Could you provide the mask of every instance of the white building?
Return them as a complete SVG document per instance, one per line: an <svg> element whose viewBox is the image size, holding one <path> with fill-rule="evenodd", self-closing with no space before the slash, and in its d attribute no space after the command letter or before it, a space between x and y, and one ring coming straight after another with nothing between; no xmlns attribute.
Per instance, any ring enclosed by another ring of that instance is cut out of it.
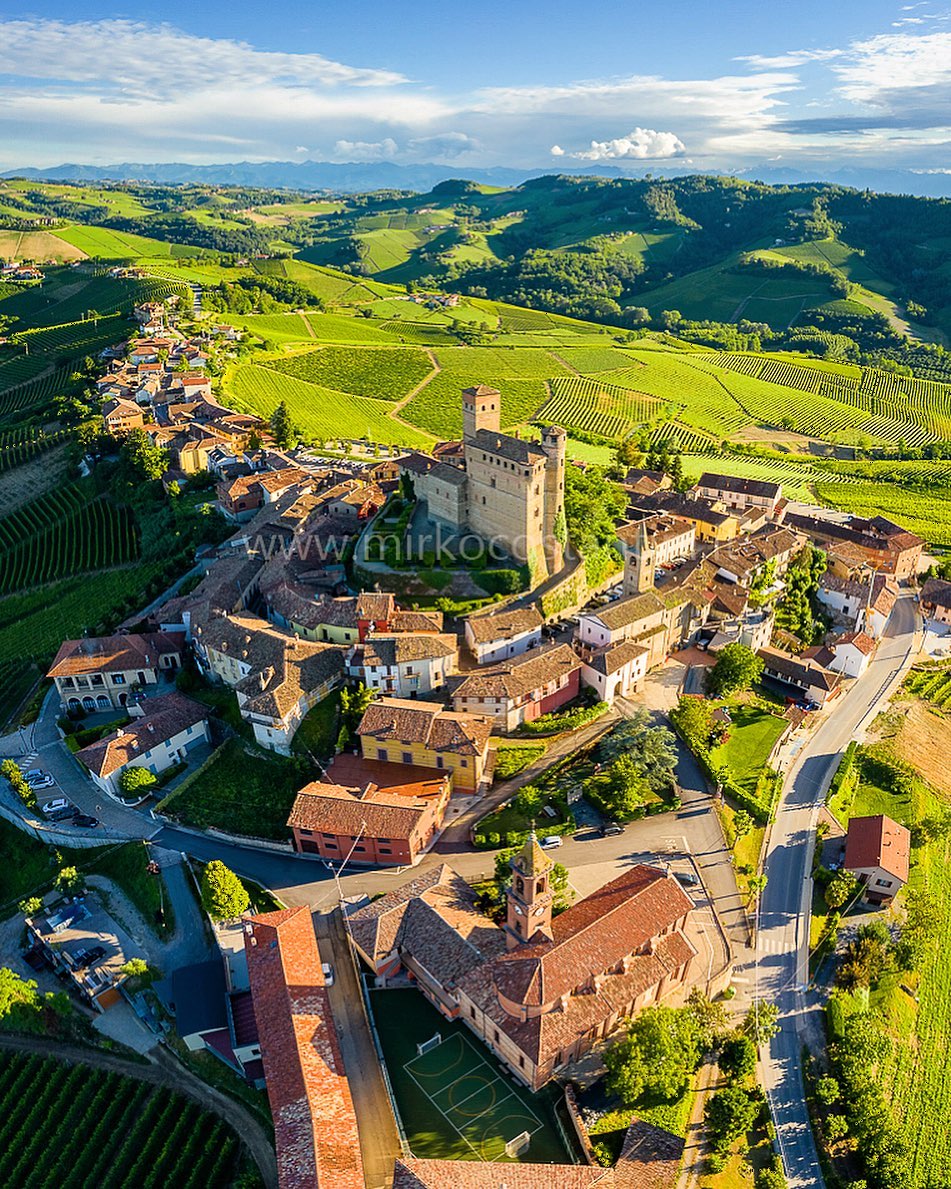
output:
<svg viewBox="0 0 951 1189"><path fill-rule="evenodd" d="M867 669L875 649L875 641L864 632L854 632L842 636L832 642L829 646L833 654L828 666L831 670L839 672L848 677L857 677L862 675Z"/></svg>
<svg viewBox="0 0 951 1189"><path fill-rule="evenodd" d="M465 634L467 646L479 664L493 663L521 654L540 643L543 621L542 616L533 606L519 609L496 612L492 614L471 616L465 621Z"/></svg>
<svg viewBox="0 0 951 1189"><path fill-rule="evenodd" d="M581 682L595 690L600 701L612 704L616 696L627 696L637 691L647 671L650 652L648 648L632 640L627 640L582 657Z"/></svg>
<svg viewBox="0 0 951 1189"><path fill-rule="evenodd" d="M206 707L176 692L154 697L131 709L136 716L132 722L79 751L76 757L88 771L93 782L108 795L121 795L120 778L128 768L142 767L157 776L176 764L186 761L189 754L210 739Z"/></svg>
<svg viewBox="0 0 951 1189"><path fill-rule="evenodd" d="M401 698L410 698L445 688L446 678L456 671L458 655L456 637L446 634L415 634L404 633L385 636L373 635L363 643L352 647L347 658L347 672L360 680L369 688L386 695Z"/></svg>

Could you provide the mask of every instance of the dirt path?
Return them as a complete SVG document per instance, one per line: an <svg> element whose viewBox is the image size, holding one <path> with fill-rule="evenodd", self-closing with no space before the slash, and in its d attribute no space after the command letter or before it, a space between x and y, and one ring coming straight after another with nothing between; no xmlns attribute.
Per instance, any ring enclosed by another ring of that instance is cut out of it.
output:
<svg viewBox="0 0 951 1189"><path fill-rule="evenodd" d="M704 1135L703 1120L703 1112L708 1096L716 1087L719 1075L716 1064L712 1062L705 1062L698 1076L695 1095L688 1124L680 1175L675 1189L691 1189L699 1184L704 1171L705 1158L707 1151Z"/></svg>
<svg viewBox="0 0 951 1189"><path fill-rule="evenodd" d="M253 1157L267 1189L277 1189L278 1183L276 1160L271 1138L256 1118L244 1106L210 1086L179 1064L175 1058L162 1048L156 1049L148 1064L141 1064L106 1053L39 1037L0 1035L0 1048L20 1052L32 1052L74 1065L78 1064L112 1071L142 1081L177 1091L187 1096L228 1123Z"/></svg>
<svg viewBox="0 0 951 1189"><path fill-rule="evenodd" d="M402 399L393 403L391 416L393 420L417 432L435 436L399 416L401 410L419 393L439 375L442 369L432 349L426 348L425 352L431 362L433 369L427 376Z"/></svg>

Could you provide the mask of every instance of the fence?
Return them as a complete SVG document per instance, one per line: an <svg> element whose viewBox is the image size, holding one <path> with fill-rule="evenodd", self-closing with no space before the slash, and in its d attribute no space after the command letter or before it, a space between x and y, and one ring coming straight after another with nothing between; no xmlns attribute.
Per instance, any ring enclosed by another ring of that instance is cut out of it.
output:
<svg viewBox="0 0 951 1189"><path fill-rule="evenodd" d="M586 1163L592 1165L596 1163L589 1134L580 1111L573 1085L565 1085L564 1096L564 1103L567 1113L576 1133ZM572 1150L571 1145L567 1145L570 1152Z"/></svg>
<svg viewBox="0 0 951 1189"><path fill-rule="evenodd" d="M372 1038L387 1095L389 1099L396 1125L403 1156L411 1159L412 1153L404 1129L402 1121L393 1090L376 1027L368 991L367 976L361 975L358 969L357 974L362 996L364 1011Z"/></svg>

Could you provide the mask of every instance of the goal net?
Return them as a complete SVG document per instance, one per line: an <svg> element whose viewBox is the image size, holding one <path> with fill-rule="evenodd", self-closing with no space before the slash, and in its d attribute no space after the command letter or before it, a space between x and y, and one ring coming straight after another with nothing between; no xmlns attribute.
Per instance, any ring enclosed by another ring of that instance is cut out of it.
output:
<svg viewBox="0 0 951 1189"><path fill-rule="evenodd" d="M433 1037L417 1044L417 1055L421 1056L435 1048L441 1044L443 1039L441 1033L436 1033Z"/></svg>
<svg viewBox="0 0 951 1189"><path fill-rule="evenodd" d="M531 1136L529 1131L525 1131L505 1143L505 1154L509 1157L514 1157L519 1155L529 1147Z"/></svg>

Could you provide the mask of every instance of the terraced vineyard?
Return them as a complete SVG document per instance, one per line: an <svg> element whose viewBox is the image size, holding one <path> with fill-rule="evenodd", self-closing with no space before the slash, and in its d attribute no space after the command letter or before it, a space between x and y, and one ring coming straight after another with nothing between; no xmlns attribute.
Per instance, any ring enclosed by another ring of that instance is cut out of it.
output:
<svg viewBox="0 0 951 1189"><path fill-rule="evenodd" d="M63 431L48 434L42 431L31 429L14 431L0 434L0 473L19 465L65 441L67 434Z"/></svg>
<svg viewBox="0 0 951 1189"><path fill-rule="evenodd" d="M582 377L556 377L550 384L552 396L535 415L536 421L561 424L569 429L576 429L614 440L626 437L636 428L659 420L671 411L669 404L656 398Z"/></svg>
<svg viewBox="0 0 951 1189"><path fill-rule="evenodd" d="M55 1185L59 1189L80 1189L93 1184L112 1189L134 1185L146 1189L174 1184L182 1189L230 1186L236 1174L241 1145L235 1133L215 1116L204 1112L192 1101L167 1090L108 1071L64 1063L32 1054L0 1052L0 1179L4 1185L33 1189Z"/></svg>
<svg viewBox="0 0 951 1189"><path fill-rule="evenodd" d="M135 561L139 553L138 535L132 513L103 499L93 499L87 485L75 483L54 490L0 521L0 595L28 589L81 572L105 570Z"/></svg>
<svg viewBox="0 0 951 1189"><path fill-rule="evenodd" d="M371 442L421 447L431 443L431 439L411 426L405 425L390 416L390 402L352 395L313 384L265 366L250 364L236 368L227 379L227 390L243 408L267 419L281 401L286 402L292 419L308 439L332 440L365 438Z"/></svg>
<svg viewBox="0 0 951 1189"><path fill-rule="evenodd" d="M708 364L727 368L741 374L849 405L867 414L866 432L894 445L903 440L911 446L951 436L951 386L933 381L906 377L872 368L854 369L861 374L851 375L841 371L797 364L761 356L724 353L706 353L702 358ZM792 418L800 420L804 412L798 403ZM842 428L841 424L830 429L832 433Z"/></svg>
<svg viewBox="0 0 951 1189"><path fill-rule="evenodd" d="M937 709L944 711L951 711L951 667L936 667L938 668L915 669L904 682L908 690Z"/></svg>
<svg viewBox="0 0 951 1189"><path fill-rule="evenodd" d="M416 349L357 349L341 347L326 347L284 359L268 361L267 366L271 369L308 382L365 397L396 402L405 396L433 371L432 363L426 354Z"/></svg>
<svg viewBox="0 0 951 1189"><path fill-rule="evenodd" d="M400 411L401 418L442 439L456 439L462 436L461 390L465 388L491 382L502 392L501 423L503 428L521 425L531 420L549 396L549 389L543 379L495 377L487 379L485 371L443 371L427 383Z"/></svg>

